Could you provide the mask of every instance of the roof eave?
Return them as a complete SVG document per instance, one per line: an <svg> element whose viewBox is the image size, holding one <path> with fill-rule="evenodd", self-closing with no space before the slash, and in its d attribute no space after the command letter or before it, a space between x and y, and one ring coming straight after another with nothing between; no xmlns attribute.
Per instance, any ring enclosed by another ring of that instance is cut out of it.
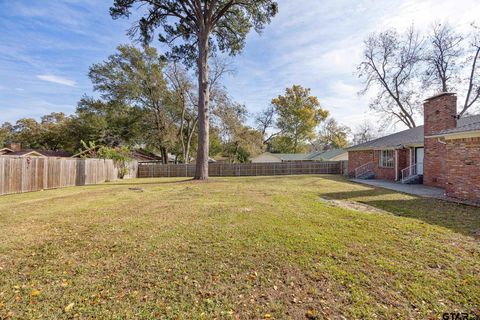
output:
<svg viewBox="0 0 480 320"><path fill-rule="evenodd" d="M448 133L431 135L432 136L426 136L426 138L442 138L442 137L446 139L459 139L463 138L480 137L480 130L472 130L468 131L465 131Z"/></svg>
<svg viewBox="0 0 480 320"><path fill-rule="evenodd" d="M359 148L351 149L350 148L346 151L369 151L388 150L397 150L402 149L406 147L408 147L411 145L400 145L396 146L390 146L372 147Z"/></svg>

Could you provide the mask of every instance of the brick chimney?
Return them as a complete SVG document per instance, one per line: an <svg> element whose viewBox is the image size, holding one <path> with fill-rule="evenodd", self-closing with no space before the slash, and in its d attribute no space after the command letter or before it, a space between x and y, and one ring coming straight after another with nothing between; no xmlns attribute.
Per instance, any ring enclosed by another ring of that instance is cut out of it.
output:
<svg viewBox="0 0 480 320"><path fill-rule="evenodd" d="M424 132L425 136L431 135L439 131L455 128L457 123L457 98L455 93L441 93L439 94L427 99L424 104Z"/></svg>
<svg viewBox="0 0 480 320"><path fill-rule="evenodd" d="M455 93L446 93L444 92L427 99L424 104L424 168L423 183L426 185L444 188L445 186L446 158L446 143L437 137L429 138L428 137L440 131L455 128L457 124L457 98Z"/></svg>
<svg viewBox="0 0 480 320"><path fill-rule="evenodd" d="M11 144L7 145L7 148L10 149L15 152L17 151L21 151L22 150L21 145L21 143L9 143Z"/></svg>

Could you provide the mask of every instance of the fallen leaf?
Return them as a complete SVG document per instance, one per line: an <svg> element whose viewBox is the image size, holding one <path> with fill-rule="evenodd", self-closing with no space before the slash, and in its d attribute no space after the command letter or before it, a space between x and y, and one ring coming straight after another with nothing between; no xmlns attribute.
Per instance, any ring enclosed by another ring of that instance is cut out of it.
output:
<svg viewBox="0 0 480 320"><path fill-rule="evenodd" d="M312 320L317 319L317 315L316 317L314 310L310 309L308 309L305 315L307 319Z"/></svg>
<svg viewBox="0 0 480 320"><path fill-rule="evenodd" d="M70 312L73 308L74 307L74 303L73 302L69 304L65 307L64 311L67 313Z"/></svg>
<svg viewBox="0 0 480 320"><path fill-rule="evenodd" d="M31 291L31 295L34 296L39 296L41 292L38 290L34 289Z"/></svg>

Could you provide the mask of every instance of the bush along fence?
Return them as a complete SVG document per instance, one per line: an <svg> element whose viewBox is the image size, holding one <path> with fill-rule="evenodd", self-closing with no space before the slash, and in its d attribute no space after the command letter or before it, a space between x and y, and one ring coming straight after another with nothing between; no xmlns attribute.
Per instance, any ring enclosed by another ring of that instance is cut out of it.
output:
<svg viewBox="0 0 480 320"><path fill-rule="evenodd" d="M118 168L114 164L113 160L95 159L48 158L0 157L0 195L26 192L74 186L79 186L117 180L119 176ZM128 166L128 174L123 178L129 178L136 177L138 165L136 161L132 161Z"/></svg>
<svg viewBox="0 0 480 320"><path fill-rule="evenodd" d="M317 162L296 162L274 163L251 163L243 164L209 163L209 176L266 176L285 175L308 174L344 174L346 166L343 161ZM138 165L138 178L157 177L193 177L195 173L195 164L169 164L165 165L157 162L140 162Z"/></svg>

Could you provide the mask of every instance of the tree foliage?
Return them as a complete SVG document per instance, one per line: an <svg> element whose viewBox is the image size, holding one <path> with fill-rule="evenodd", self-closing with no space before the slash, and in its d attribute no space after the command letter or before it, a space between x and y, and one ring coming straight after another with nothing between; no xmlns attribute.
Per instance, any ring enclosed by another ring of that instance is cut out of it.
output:
<svg viewBox="0 0 480 320"><path fill-rule="evenodd" d="M233 102L227 95L225 91L217 92L217 98L213 106L213 126L218 128L219 136L222 141L224 146L222 154L228 158L230 162L247 162L251 156L255 156L259 154L263 151L263 136L261 132L246 125L245 125L248 115L246 108L244 105Z"/></svg>
<svg viewBox="0 0 480 320"><path fill-rule="evenodd" d="M124 146L115 148L101 146L98 151L99 157L105 159L112 159L115 165L119 171L119 178L122 179L129 173L128 165L131 160L131 152L128 147Z"/></svg>
<svg viewBox="0 0 480 320"><path fill-rule="evenodd" d="M94 89L100 92L103 99L117 103L125 103L144 111L148 116L143 118L145 132L149 137L149 144L157 148L162 154L162 159L167 160L168 150L174 147L177 134L176 128L171 120L171 114L167 84L164 78L164 68L165 64L155 48L145 47L141 50L132 46L124 45L117 48L118 52L110 56L106 62L95 64L90 68L89 76L94 84Z"/></svg>
<svg viewBox="0 0 480 320"><path fill-rule="evenodd" d="M100 157L99 148L118 150L124 147L145 149L155 153L160 153L165 162L168 158L167 154L173 154L177 161L188 163L199 148L194 139L198 134L197 87L192 74L177 62L165 61L155 49L146 47L140 48L124 45L105 61L92 66L89 73L95 88L100 94L99 98L84 96L78 103L76 113L70 117L56 112L45 116L39 122L34 119L20 119L14 126L6 123L0 127L0 143L19 142L26 148L34 148L54 150L59 149L76 153L84 150L89 157ZM233 162L248 161L249 156L258 154L263 150L262 135L256 130L245 125L247 114L245 106L234 102L219 82L222 75L230 70L228 63L222 60L214 60L214 69L211 75L214 84L210 102L213 110L213 126L210 132L213 136L210 141L213 145L210 156L226 156Z"/></svg>
<svg viewBox="0 0 480 320"><path fill-rule="evenodd" d="M100 145L112 147L116 147L124 145L146 144L144 132L143 119L147 115L140 109L116 100L102 100L84 96L79 102L76 110L76 114L72 119L70 131L72 132L72 136L76 143L76 149L80 148L79 141L93 141Z"/></svg>
<svg viewBox="0 0 480 320"><path fill-rule="evenodd" d="M172 48L168 55L176 60L182 58L187 65L194 65L198 59L198 49L201 41L207 41L209 48L213 53L217 50L233 55L240 53L244 46L248 32L252 29L260 33L263 28L278 11L276 2L271 0L248 0L244 1L236 0L160 0L156 1L144 0L115 0L110 12L113 18L130 17L133 7L142 7L145 11L142 18L127 31L130 36L135 37L146 43L150 42L157 31L159 41L167 44Z"/></svg>
<svg viewBox="0 0 480 320"><path fill-rule="evenodd" d="M0 126L0 147L7 144L8 143L12 142L13 132L13 125L7 121Z"/></svg>
<svg viewBox="0 0 480 320"><path fill-rule="evenodd" d="M16 142L21 143L22 147L26 149L65 150L70 150L74 147L72 143L71 135L72 133L71 129L72 117L67 116L63 113L58 113L54 112L50 114L42 116L39 122L32 118L25 118L19 119L13 126L9 123L4 123L0 128L0 141L2 146L9 142Z"/></svg>
<svg viewBox="0 0 480 320"><path fill-rule="evenodd" d="M310 89L302 87L298 85L295 85L285 90L285 94L273 99L272 104L275 108L277 116L276 127L281 131L281 135L286 138L281 139L282 142L291 141L292 145L292 152L299 152L301 145L314 138L316 134L315 130L318 125L328 117L328 112L320 107L320 103L317 97L310 95Z"/></svg>
<svg viewBox="0 0 480 320"><path fill-rule="evenodd" d="M150 42L157 31L160 42L168 44L171 48L168 56L176 60L181 58L189 66L196 65L198 73L198 122L199 128L197 158L196 179L208 179L209 133L209 110L210 94L209 57L218 50L233 55L239 54L244 46L248 32L253 28L259 33L264 26L278 12L277 3L272 0L159 0L155 1L145 0L115 0L110 12L113 18L126 17L130 16L132 8L136 7L143 8L142 17L129 31L130 36L137 37L145 43Z"/></svg>
<svg viewBox="0 0 480 320"><path fill-rule="evenodd" d="M322 150L339 149L348 147L348 136L351 131L349 127L339 124L334 118L330 118L321 125L319 133L318 138L313 144L314 149L319 151Z"/></svg>

